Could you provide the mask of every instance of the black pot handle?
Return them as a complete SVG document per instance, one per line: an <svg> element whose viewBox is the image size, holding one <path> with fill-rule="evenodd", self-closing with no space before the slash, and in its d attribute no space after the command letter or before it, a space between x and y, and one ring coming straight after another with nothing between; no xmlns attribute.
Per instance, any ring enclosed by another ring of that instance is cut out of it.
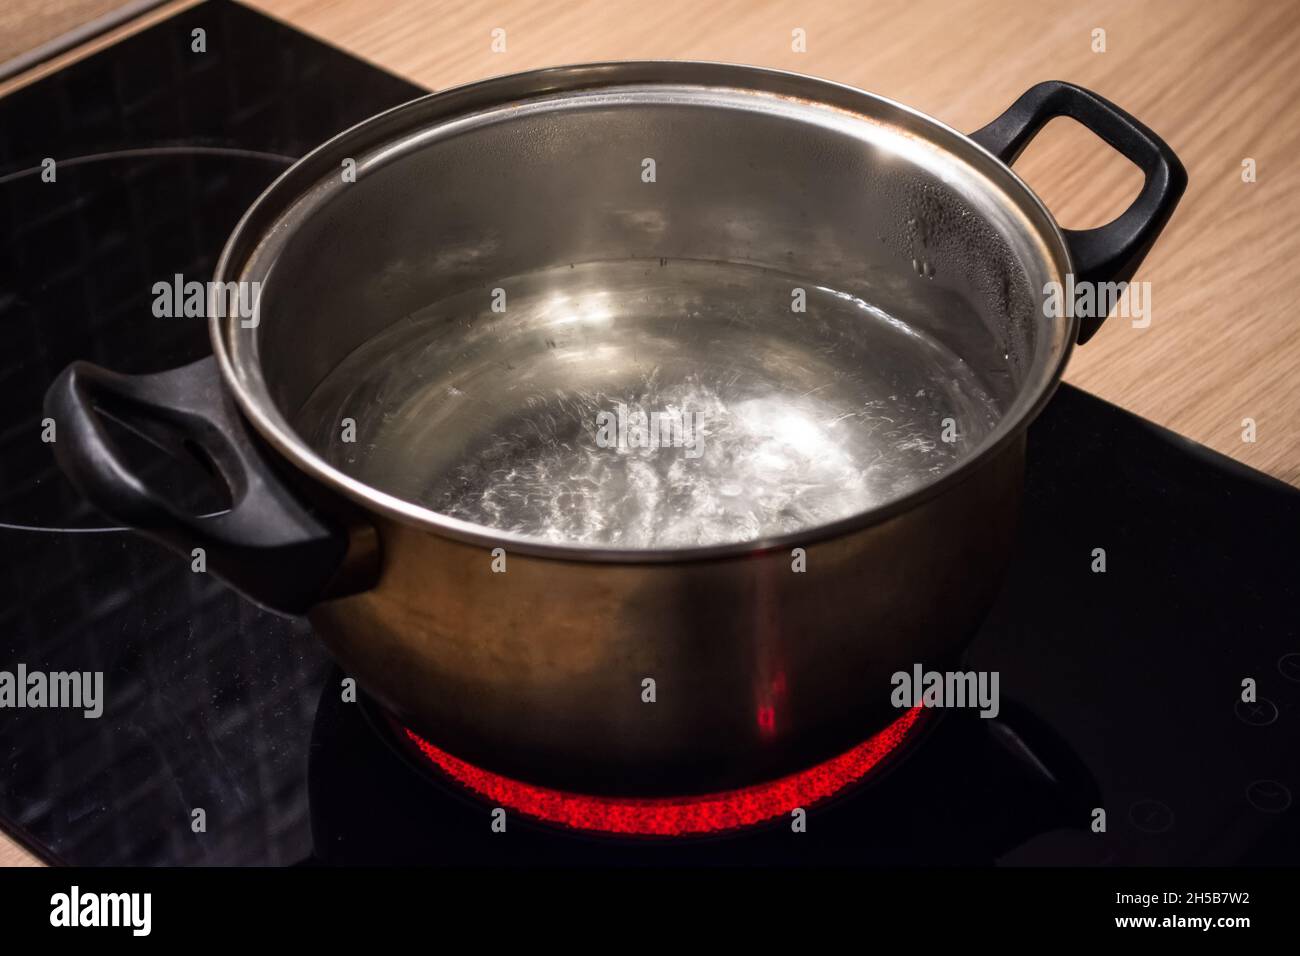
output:
<svg viewBox="0 0 1300 956"><path fill-rule="evenodd" d="M1165 226L1187 185L1187 174L1181 162L1167 144L1143 124L1106 99L1084 88L1062 81L1048 81L1033 86L995 120L972 134L971 138L1010 166L1031 140L1050 119L1062 116L1073 118L1108 143L1142 170L1146 179L1141 192L1127 210L1107 225L1083 231L1063 230L1073 259L1076 282L1128 282ZM1082 319L1078 339L1081 344L1093 336L1105 317Z"/></svg>
<svg viewBox="0 0 1300 956"><path fill-rule="evenodd" d="M45 414L55 421L54 454L63 471L89 502L120 523L135 528L189 559L195 547L204 549L206 569L264 607L284 613L300 614L321 598L342 565L348 546L347 532L314 512L279 478L226 391L215 358L155 374L122 375L83 361L73 362L56 379L45 394ZM149 487L126 463L104 425L103 414L139 426L140 431L168 446L200 449L230 490L231 510L208 518L190 515Z"/></svg>

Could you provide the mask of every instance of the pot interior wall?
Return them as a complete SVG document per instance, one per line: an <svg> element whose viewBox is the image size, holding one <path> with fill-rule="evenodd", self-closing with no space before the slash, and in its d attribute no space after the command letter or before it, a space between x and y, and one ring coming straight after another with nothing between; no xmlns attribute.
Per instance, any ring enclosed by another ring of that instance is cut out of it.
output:
<svg viewBox="0 0 1300 956"><path fill-rule="evenodd" d="M863 453L875 455L877 501L905 491L972 452L1044 372L1052 342L1035 294L1052 276L1030 213L984 170L889 120L775 95L658 86L594 90L478 112L351 159L358 163L355 183L338 174L319 182L269 235L244 274L262 281L260 326L245 333L277 410L324 460L400 497L490 525L493 514L455 514L448 483L492 482L465 462L508 464L520 431L547 429L567 413L588 418L601 402L757 402L767 427L779 429L795 398L814 396L820 404L795 410L824 422L840 412L853 420L822 442L855 452L814 479L836 485L834 468L861 469ZM958 437L950 448L934 444L946 418L956 420ZM602 540L599 529L583 526L550 537ZM746 478L757 464L731 460L714 464ZM398 429L386 455L372 439L385 426ZM536 531L514 513L499 515L508 531ZM807 448L807 460L820 469L835 449ZM358 422L356 442L340 440L343 416ZM798 512L784 530L834 514Z"/></svg>

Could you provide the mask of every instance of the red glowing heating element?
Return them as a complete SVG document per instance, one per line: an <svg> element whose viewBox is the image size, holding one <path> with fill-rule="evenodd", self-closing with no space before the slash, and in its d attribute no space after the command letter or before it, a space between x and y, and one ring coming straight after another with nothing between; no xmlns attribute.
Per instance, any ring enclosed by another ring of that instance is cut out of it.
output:
<svg viewBox="0 0 1300 956"><path fill-rule="evenodd" d="M896 750L917 724L923 708L914 707L862 744L819 765L767 783L729 791L678 798L630 798L581 795L527 784L477 768L437 748L407 728L402 728L411 742L441 771L461 785L493 802L546 822L580 830L638 836L674 836L715 833L750 826L789 813L794 807L806 808L833 795L862 778L892 752Z"/></svg>

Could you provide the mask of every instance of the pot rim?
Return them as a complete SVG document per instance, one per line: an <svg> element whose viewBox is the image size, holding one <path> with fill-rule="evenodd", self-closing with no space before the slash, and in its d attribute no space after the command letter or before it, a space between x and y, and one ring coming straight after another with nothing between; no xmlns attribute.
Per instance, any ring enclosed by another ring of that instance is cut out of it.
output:
<svg viewBox="0 0 1300 956"><path fill-rule="evenodd" d="M582 562L661 563L739 557L835 539L883 523L956 486L1018 438L1049 401L1060 382L1076 341L1079 320L1070 313L1053 336L1045 374L1037 358L1029 364L1028 382L984 440L941 475L896 498L837 520L786 533L745 541L683 547L636 549L550 541L456 519L383 491L330 465L299 438L275 405L260 375L249 376L238 360L229 335L240 326L238 316L224 315L216 300L224 283L237 279L266 236L268 226L280 219L324 177L338 172L337 156L355 156L404 137L522 100L594 91L611 87L684 86L730 90L790 99L813 109L831 109L877 125L882 121L853 108L854 103L895 112L909 124L906 132L956 156L983 173L1001 178L1002 190L1037 234L1051 278L1061 283L1074 268L1066 241L1050 210L1014 170L967 135L903 103L851 86L795 72L713 61L632 60L558 66L500 75L427 94L372 116L311 150L274 180L241 217L221 251L213 276L209 331L217 364L243 415L270 446L302 472L367 509L419 529L462 542L544 558ZM435 108L459 102L461 107L444 113Z"/></svg>

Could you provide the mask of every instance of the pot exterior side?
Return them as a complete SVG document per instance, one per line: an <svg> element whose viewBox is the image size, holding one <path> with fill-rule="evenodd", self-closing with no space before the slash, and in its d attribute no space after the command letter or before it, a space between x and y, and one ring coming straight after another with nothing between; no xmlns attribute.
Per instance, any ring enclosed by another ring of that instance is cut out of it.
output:
<svg viewBox="0 0 1300 956"><path fill-rule="evenodd" d="M703 792L759 782L815 763L860 742L899 713L890 705L891 675L920 664L929 669L955 660L994 599L1013 545L1024 466L1023 432L955 485L878 525L804 546L807 570L795 571L797 555L783 549L721 560L650 564L566 562L506 552L503 563L489 550L380 517L382 571L373 590L316 606L311 621L340 664L387 709L436 745L485 768L534 783L590 793L638 794Z"/></svg>

